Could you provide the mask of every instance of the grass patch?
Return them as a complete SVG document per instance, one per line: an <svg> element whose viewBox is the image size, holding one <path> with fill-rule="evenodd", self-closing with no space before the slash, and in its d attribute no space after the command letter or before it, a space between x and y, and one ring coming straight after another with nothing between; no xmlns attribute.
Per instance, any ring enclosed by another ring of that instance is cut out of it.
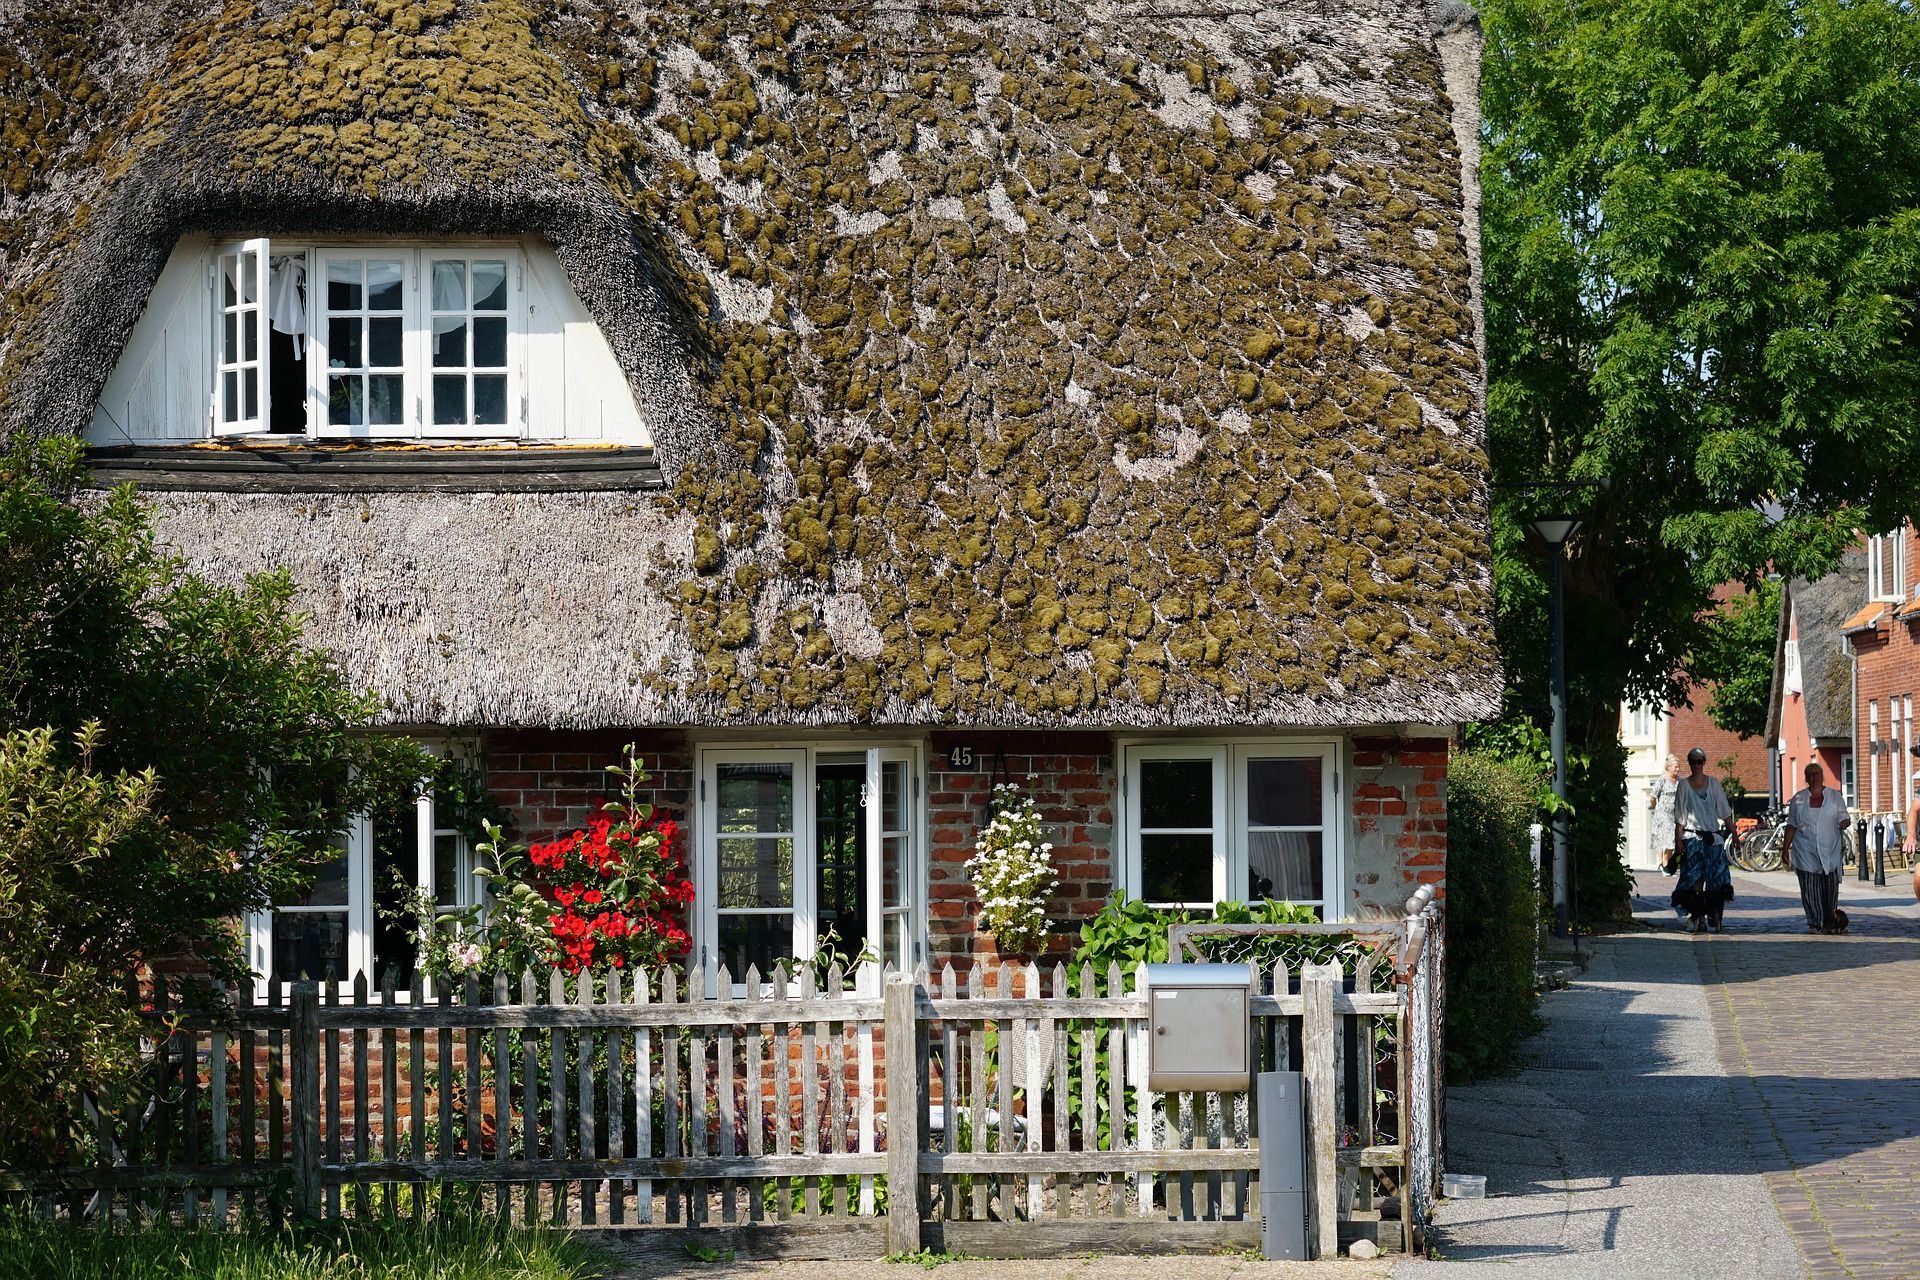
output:
<svg viewBox="0 0 1920 1280"><path fill-rule="evenodd" d="M590 1280L610 1274L614 1264L603 1252L562 1232L538 1229L508 1229L489 1223L446 1218L426 1225L333 1223L221 1232L164 1226L109 1231L12 1217L0 1217L0 1275L52 1280Z"/></svg>

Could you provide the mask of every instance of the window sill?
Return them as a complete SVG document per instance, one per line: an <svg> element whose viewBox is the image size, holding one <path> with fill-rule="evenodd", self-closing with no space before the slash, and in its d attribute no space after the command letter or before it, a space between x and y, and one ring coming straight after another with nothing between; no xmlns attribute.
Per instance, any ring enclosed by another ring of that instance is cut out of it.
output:
<svg viewBox="0 0 1920 1280"><path fill-rule="evenodd" d="M269 446L257 445L140 446L96 448L89 451L95 488L131 482L145 490L270 493L361 492L438 492L449 493L626 491L664 488L664 480L652 448L537 446L514 447L394 446L305 444Z"/></svg>

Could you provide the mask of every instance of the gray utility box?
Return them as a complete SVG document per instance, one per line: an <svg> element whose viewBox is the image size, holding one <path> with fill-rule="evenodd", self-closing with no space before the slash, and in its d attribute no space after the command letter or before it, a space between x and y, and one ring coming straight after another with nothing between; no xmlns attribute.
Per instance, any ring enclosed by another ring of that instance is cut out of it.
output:
<svg viewBox="0 0 1920 1280"><path fill-rule="evenodd" d="M1261 1250L1269 1260L1304 1260L1308 1258L1304 1120L1302 1074L1295 1072L1261 1072L1257 1077L1255 1095L1258 1117Z"/></svg>
<svg viewBox="0 0 1920 1280"><path fill-rule="evenodd" d="M1247 965L1217 964L1147 965L1149 1040L1148 1088L1155 1092L1213 1091L1244 1092L1250 1087L1250 971Z"/></svg>

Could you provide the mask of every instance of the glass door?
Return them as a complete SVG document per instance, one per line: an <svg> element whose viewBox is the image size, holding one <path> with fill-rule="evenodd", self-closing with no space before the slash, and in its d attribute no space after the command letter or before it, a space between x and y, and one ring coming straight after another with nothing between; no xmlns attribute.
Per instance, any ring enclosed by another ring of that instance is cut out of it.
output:
<svg viewBox="0 0 1920 1280"><path fill-rule="evenodd" d="M706 801L702 866L696 902L705 902L702 934L711 950L698 958L726 966L737 981L753 966L765 977L779 964L811 953L812 904L808 830L811 814L806 751L714 751L703 756L702 796Z"/></svg>
<svg viewBox="0 0 1920 1280"><path fill-rule="evenodd" d="M882 963L897 970L909 969L918 959L917 934L913 920L918 861L914 856L914 816L917 810L918 780L913 752L902 748L878 748L867 751L866 767L868 850L866 878L879 892L868 894L868 936L877 940L873 950Z"/></svg>

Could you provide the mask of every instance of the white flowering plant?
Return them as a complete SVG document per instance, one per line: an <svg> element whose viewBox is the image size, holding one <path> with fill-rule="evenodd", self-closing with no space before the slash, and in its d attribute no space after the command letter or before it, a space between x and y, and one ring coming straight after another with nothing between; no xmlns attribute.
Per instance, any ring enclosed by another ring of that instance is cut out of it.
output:
<svg viewBox="0 0 1920 1280"><path fill-rule="evenodd" d="M1034 799L1013 782L994 786L992 820L981 830L973 856L966 865L980 902L979 929L993 933L1002 954L1035 954L1044 947L1048 935L1047 904L1058 884L1051 855L1053 845L1042 838L1044 832Z"/></svg>

